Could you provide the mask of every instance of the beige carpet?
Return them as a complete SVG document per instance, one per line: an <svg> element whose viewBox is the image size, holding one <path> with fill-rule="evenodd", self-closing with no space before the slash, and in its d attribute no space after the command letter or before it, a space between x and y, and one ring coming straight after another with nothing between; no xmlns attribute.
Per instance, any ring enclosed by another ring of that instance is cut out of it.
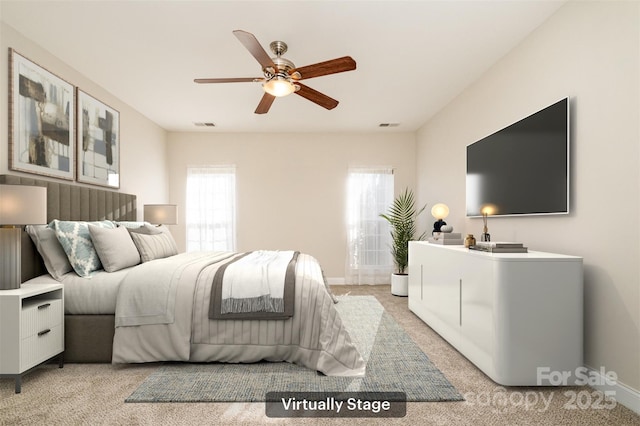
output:
<svg viewBox="0 0 640 426"><path fill-rule="evenodd" d="M24 377L22 394L13 394L13 380L0 379L0 425L148 425L227 424L231 425L290 424L370 425L374 424L493 425L640 425L640 416L619 405L612 409L571 409L570 392L586 392L596 401L596 392L589 388L503 388L489 379L407 309L407 299L390 295L389 286L333 286L335 294L374 295L452 383L467 398L466 402L408 403L406 418L381 420L363 419L271 419L264 416L264 403L152 403L124 404L125 400L158 365L113 366L104 364L68 364L61 370L55 365L45 365Z"/></svg>

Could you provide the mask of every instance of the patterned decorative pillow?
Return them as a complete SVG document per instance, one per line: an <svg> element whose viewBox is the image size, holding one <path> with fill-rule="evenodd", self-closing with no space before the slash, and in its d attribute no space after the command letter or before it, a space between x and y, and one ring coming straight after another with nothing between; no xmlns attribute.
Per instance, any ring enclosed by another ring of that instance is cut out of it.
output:
<svg viewBox="0 0 640 426"><path fill-rule="evenodd" d="M89 277L92 272L103 268L91 239L88 227L89 223L93 225L105 228L116 228L115 224L110 221L89 222L75 221L65 221L55 220L48 225L56 232L56 236L67 256L72 267L77 274L82 277Z"/></svg>

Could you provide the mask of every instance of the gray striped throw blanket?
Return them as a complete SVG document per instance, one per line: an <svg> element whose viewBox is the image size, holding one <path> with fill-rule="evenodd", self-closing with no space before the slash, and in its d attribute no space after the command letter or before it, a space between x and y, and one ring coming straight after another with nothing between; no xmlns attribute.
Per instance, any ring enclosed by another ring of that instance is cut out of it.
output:
<svg viewBox="0 0 640 426"><path fill-rule="evenodd" d="M209 319L283 319L290 318L293 314L295 283L295 270L299 251L267 251L263 250L239 254L218 269L213 279L209 312Z"/></svg>

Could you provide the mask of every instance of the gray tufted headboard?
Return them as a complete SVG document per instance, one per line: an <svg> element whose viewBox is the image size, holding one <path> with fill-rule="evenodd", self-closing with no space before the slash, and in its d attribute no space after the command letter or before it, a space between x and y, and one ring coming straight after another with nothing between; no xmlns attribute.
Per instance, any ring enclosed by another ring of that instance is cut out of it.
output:
<svg viewBox="0 0 640 426"><path fill-rule="evenodd" d="M42 186L47 188L47 221L49 222L55 219L64 220L79 220L83 221L106 220L137 220L137 208L135 195L95 188L77 186L69 184L11 175L0 175L0 184ZM22 282L37 276L46 273L42 260L27 233L23 231L22 240Z"/></svg>

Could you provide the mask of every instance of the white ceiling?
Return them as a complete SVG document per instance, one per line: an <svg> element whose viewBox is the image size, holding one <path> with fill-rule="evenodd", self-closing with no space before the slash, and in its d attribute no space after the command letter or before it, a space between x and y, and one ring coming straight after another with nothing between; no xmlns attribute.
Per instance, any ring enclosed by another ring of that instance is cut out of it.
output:
<svg viewBox="0 0 640 426"><path fill-rule="evenodd" d="M177 1L0 1L0 16L3 21L165 129L171 131L198 131L193 122L215 122L214 132L369 132L414 131L519 43L562 5L563 1L524 0L426 1ZM260 83L244 83L197 85L193 78L261 77L261 67L231 32L237 28L253 33L267 51L270 41L283 40L290 48L284 56L299 67L347 55L352 56L358 64L355 71L304 80L305 84L340 101L335 109L328 111L296 95L277 99L267 115L255 115L254 111L262 95ZM381 129L378 123L400 123L400 127Z"/></svg>

